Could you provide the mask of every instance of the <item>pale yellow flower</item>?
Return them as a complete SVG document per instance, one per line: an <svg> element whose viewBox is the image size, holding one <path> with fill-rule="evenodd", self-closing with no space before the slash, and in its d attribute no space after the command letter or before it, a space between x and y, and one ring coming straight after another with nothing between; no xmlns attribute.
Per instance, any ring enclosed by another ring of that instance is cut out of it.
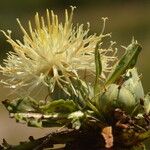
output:
<svg viewBox="0 0 150 150"><path fill-rule="evenodd" d="M94 53L95 47L98 41L102 40L102 38L107 36L102 33L99 35L88 35L90 28L89 23L87 29L84 29L83 24L74 27L72 21L74 7L72 7L70 15L69 15L67 9L65 12L65 20L64 24L58 22L58 16L51 11L51 14L47 9L47 18L39 17L38 12L35 16L35 24L36 26L34 30L29 20L29 34L23 27L18 19L17 20L21 29L23 33L23 41L15 40L11 39L11 32L3 32L6 37L8 42L12 45L13 51L8 53L7 59L4 59L4 66L0 66L0 71L6 78L5 80L1 80L1 83L3 83L7 86L13 88L28 86L35 87L42 83L47 86L50 86L52 92L54 89L56 84L63 89L63 84L68 84L72 85L70 78L74 78L79 77L78 71L87 70L90 72L94 73L95 71ZM104 73L109 71L110 68L109 63L115 59L114 55L112 56L106 56L112 50L111 46L106 49L99 49L101 54L102 66L103 72L102 74L104 78Z"/></svg>

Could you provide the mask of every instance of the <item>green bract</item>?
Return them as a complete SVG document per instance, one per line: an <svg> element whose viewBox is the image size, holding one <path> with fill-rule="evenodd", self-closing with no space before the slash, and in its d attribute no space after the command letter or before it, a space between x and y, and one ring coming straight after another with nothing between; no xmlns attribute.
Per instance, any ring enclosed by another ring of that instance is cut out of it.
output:
<svg viewBox="0 0 150 150"><path fill-rule="evenodd" d="M125 80L127 80L123 83L123 87L124 86L129 90L130 90L132 94L133 94L136 99L136 101L139 101L140 99L144 99L144 92L143 87L141 81L137 72L137 69L135 68L131 69L128 70L126 75L125 76Z"/></svg>
<svg viewBox="0 0 150 150"><path fill-rule="evenodd" d="M150 93L149 93L145 96L144 101L144 109L147 115L148 114L150 113Z"/></svg>
<svg viewBox="0 0 150 150"><path fill-rule="evenodd" d="M121 108L121 109L129 114L131 114L134 108L136 103L135 99L133 95L127 88L122 86L121 88L120 86L115 84L111 84L106 90L100 97L99 103L101 110L105 115L106 116L108 116L112 114L112 111L114 111L116 107L117 108Z"/></svg>

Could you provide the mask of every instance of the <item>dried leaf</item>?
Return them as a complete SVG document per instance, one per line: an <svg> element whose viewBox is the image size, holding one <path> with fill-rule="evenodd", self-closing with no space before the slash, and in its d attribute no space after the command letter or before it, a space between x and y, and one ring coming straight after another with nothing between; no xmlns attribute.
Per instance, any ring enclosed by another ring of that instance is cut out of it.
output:
<svg viewBox="0 0 150 150"><path fill-rule="evenodd" d="M102 132L101 133L101 134L103 137L105 141L105 147L108 148L114 147L113 146L113 140L114 142L112 131L112 127L110 126L108 127L103 128Z"/></svg>

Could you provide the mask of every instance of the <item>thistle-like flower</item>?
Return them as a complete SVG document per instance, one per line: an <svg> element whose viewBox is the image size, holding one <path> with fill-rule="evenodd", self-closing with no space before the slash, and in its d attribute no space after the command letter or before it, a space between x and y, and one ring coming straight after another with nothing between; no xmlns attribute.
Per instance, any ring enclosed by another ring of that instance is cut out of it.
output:
<svg viewBox="0 0 150 150"><path fill-rule="evenodd" d="M86 30L84 30L83 24L73 27L72 19L73 15L74 8L73 6L70 15L66 9L65 14L65 20L64 24L58 22L58 16L53 13L53 11L49 12L49 10L46 11L47 15L47 19L42 18L44 17L39 17L38 12L35 16L35 29L33 29L30 20L29 23L29 34L23 27L18 19L17 20L21 29L23 33L23 42L11 39L11 31L6 32L2 31L13 48L13 52L9 52L7 59L4 59L4 66L0 66L0 71L6 78L5 80L1 80L1 83L4 83L6 86L14 88L20 88L26 86L35 87L42 83L47 86L53 91L56 85L63 89L63 85L68 84L73 87L71 82L71 78L79 78L79 71L87 70L88 72L93 73L95 72L94 52L96 44L101 41L103 37L109 36L111 34L103 34L103 30L100 35L92 34L94 35L88 35L89 29L90 29L89 24ZM112 51L112 46L106 49L99 48L101 56L102 68L102 77L104 77L104 74L110 70L110 61L115 61L114 51L112 56L106 55ZM104 20L104 27L105 25L105 18Z"/></svg>

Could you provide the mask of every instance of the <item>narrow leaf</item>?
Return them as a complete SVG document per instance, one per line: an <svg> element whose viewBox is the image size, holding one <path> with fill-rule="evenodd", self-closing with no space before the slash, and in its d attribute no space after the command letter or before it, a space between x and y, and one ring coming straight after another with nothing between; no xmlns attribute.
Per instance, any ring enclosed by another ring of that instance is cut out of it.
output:
<svg viewBox="0 0 150 150"><path fill-rule="evenodd" d="M124 74L127 69L131 69L135 66L138 56L142 49L142 47L137 43L138 42L133 40L131 44L127 47L125 54L123 56L117 64L113 71L111 72L106 81L105 86L107 86L112 83L116 82L120 77L123 73Z"/></svg>
<svg viewBox="0 0 150 150"><path fill-rule="evenodd" d="M94 93L95 101L97 101L98 95L100 91L99 78L101 74L102 70L101 58L100 57L99 46L100 42L98 42L95 49L95 61L96 73L95 82L94 89Z"/></svg>

